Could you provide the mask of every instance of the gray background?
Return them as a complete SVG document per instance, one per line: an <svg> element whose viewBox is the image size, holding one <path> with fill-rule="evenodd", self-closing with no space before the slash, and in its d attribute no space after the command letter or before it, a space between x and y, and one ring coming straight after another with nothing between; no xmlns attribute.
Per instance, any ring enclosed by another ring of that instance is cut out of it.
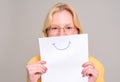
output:
<svg viewBox="0 0 120 82"><path fill-rule="evenodd" d="M41 32L41 28L42 28L45 17L49 9L57 2L59 2L56 0L0 0L0 82L25 82L26 76L26 64L28 60L37 54L39 54L38 37L42 37ZM120 72L120 63L119 65L120 59L119 61L120 55L120 31L120 23L119 25L120 19L120 0L59 0L60 3L61 2L65 2L71 4L77 12L82 26L84 31L84 33L88 33L89 35L89 53L95 57L103 63L105 68L105 82L120 82L119 76Z"/></svg>

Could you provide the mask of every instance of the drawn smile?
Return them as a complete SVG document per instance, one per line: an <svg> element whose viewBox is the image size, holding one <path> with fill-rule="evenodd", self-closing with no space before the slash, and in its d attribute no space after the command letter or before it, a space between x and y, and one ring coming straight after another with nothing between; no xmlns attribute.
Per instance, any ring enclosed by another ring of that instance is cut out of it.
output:
<svg viewBox="0 0 120 82"><path fill-rule="evenodd" d="M55 43L51 44L58 50L64 50L68 48L70 46L71 42L69 41L66 47L63 48L57 47Z"/></svg>

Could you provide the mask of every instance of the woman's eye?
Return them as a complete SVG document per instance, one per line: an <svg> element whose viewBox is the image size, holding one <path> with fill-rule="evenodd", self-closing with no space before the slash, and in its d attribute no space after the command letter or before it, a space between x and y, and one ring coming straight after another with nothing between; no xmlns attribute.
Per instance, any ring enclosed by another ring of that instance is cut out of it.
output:
<svg viewBox="0 0 120 82"><path fill-rule="evenodd" d="M72 29L72 27L68 27L65 29Z"/></svg>
<svg viewBox="0 0 120 82"><path fill-rule="evenodd" d="M56 30L54 29L58 29L58 27L51 27L51 29Z"/></svg>

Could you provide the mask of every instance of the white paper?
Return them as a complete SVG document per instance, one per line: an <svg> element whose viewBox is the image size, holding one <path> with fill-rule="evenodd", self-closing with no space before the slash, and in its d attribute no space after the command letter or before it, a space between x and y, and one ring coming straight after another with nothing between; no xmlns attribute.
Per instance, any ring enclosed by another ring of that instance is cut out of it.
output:
<svg viewBox="0 0 120 82"><path fill-rule="evenodd" d="M86 77L82 77L82 74L81 74L83 67L82 69L82 64L88 61L88 35L86 34L81 34L79 35L71 35L67 36L53 37L43 38L39 38L39 44L40 48L41 60L45 60L47 62L45 66L49 69L47 71L46 73L42 75L42 82L88 82L88 78Z"/></svg>

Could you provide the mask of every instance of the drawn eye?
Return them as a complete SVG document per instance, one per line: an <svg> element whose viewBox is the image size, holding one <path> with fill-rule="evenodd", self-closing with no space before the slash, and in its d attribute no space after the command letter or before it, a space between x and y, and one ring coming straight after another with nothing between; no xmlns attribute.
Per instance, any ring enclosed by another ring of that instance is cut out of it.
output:
<svg viewBox="0 0 120 82"><path fill-rule="evenodd" d="M68 46L66 46L63 48L58 47L55 43L51 44L58 50L64 50L68 48L69 48L69 47L71 43L69 40L67 45Z"/></svg>

